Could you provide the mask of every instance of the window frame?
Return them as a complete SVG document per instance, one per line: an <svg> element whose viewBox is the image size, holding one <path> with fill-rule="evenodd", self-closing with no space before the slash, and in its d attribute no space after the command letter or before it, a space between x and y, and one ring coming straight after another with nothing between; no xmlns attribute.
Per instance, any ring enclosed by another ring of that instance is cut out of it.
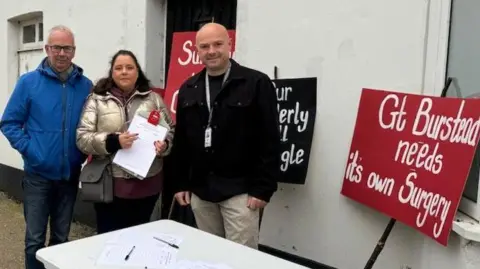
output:
<svg viewBox="0 0 480 269"><path fill-rule="evenodd" d="M467 215L477 221L480 221L480 206L478 202L475 202L466 197L462 195L458 209L458 211ZM480 199L480 196L479 198L476 199Z"/></svg>
<svg viewBox="0 0 480 269"><path fill-rule="evenodd" d="M36 18L28 20L24 20L19 22L19 33L18 38L19 50L17 51L25 51L32 50L43 49L44 40L45 34L44 36L43 18L39 17L41 18ZM35 42L23 43L24 31L24 27L29 25L35 25ZM40 30L42 30L42 40L40 40ZM40 29L40 24L42 24L42 29Z"/></svg>
<svg viewBox="0 0 480 269"><path fill-rule="evenodd" d="M477 201L474 201L469 198L465 196L465 189L467 186L467 181L465 182L465 186L462 191L462 195L460 199L459 204L457 211L466 215L474 220L478 222L480 221L480 173L476 174L477 190ZM453 16L454 4L454 0L449 0L448 24L446 40L446 56L446 60L444 66L444 77L443 82L445 83L447 81L449 74L449 68L450 50L450 46L452 42L452 26L454 23ZM455 82L452 82L447 90L447 96L451 96L448 92L452 91L455 84ZM469 98L480 98L480 92L477 96L456 96L458 94L454 94L456 97ZM476 163L474 158L472 166L480 162L480 158ZM480 147L478 147L475 154L478 154ZM470 168L469 175L472 169Z"/></svg>

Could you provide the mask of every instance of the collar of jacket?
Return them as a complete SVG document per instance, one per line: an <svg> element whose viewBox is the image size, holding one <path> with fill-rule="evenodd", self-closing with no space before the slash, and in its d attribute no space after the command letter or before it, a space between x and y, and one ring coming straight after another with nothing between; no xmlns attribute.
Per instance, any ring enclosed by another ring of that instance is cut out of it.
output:
<svg viewBox="0 0 480 269"><path fill-rule="evenodd" d="M228 81L235 80L242 80L246 78L245 69L246 68L242 66L232 59L230 59L231 64L231 68L229 77L227 79ZM190 86L198 84L199 82L204 83L205 79L206 72L206 68L203 68L200 72L196 74L193 78L188 84Z"/></svg>
<svg viewBox="0 0 480 269"><path fill-rule="evenodd" d="M43 74L56 79L60 80L60 79L57 74L49 65L48 61L48 57L45 57L38 66L36 70ZM73 68L70 73L66 81L71 81L69 80L74 79L79 76L83 75L83 69L75 64L73 62L71 66Z"/></svg>
<svg viewBox="0 0 480 269"><path fill-rule="evenodd" d="M114 99L121 103L124 103L119 99L113 94L109 91L105 91L107 92L97 93L94 92L97 97L97 100L103 100ZM150 89L147 91L140 91L136 90L128 99L127 102L136 96L145 96L149 94L152 90Z"/></svg>

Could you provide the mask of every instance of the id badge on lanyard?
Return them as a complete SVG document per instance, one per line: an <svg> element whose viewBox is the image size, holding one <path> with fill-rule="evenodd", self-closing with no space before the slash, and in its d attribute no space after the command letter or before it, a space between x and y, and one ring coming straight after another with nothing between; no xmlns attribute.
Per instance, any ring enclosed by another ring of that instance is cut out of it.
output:
<svg viewBox="0 0 480 269"><path fill-rule="evenodd" d="M205 148L207 148L211 147L212 137L212 131L210 126L208 126L205 131Z"/></svg>
<svg viewBox="0 0 480 269"><path fill-rule="evenodd" d="M210 148L212 145L212 131L211 124L213 109L211 106L210 93L210 87L209 82L208 75L206 72L205 77L205 81L206 99L207 105L209 112L209 117L207 127L205 131L204 144L205 148ZM230 65L226 72L222 82L222 88L226 81L226 80L229 75L231 66Z"/></svg>

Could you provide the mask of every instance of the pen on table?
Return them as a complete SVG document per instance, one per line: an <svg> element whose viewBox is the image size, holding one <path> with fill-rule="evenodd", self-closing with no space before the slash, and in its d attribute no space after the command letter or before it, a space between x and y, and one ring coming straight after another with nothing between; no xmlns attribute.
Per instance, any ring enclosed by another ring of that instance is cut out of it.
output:
<svg viewBox="0 0 480 269"><path fill-rule="evenodd" d="M171 243L159 238L155 237L152 237L155 239L168 245L175 248L179 249L179 246L175 245L176 244Z"/></svg>
<svg viewBox="0 0 480 269"><path fill-rule="evenodd" d="M124 260L127 261L135 248L135 246L132 247L132 248L126 256Z"/></svg>

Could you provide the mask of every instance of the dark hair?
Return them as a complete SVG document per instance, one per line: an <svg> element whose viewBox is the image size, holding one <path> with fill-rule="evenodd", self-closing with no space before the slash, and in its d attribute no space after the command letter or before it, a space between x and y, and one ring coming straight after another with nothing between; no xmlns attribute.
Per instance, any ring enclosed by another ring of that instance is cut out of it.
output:
<svg viewBox="0 0 480 269"><path fill-rule="evenodd" d="M112 72L114 64L118 56L122 55L125 56L130 56L133 60L137 68L138 72L138 77L135 84L136 88L139 92L145 92L151 89L151 85L150 81L146 76L141 68L135 55L131 51L127 50L118 50L113 56L110 62L110 68L108 73L108 77L101 78L96 84L93 88L93 92L98 93L105 93L114 87L117 87L112 77Z"/></svg>

